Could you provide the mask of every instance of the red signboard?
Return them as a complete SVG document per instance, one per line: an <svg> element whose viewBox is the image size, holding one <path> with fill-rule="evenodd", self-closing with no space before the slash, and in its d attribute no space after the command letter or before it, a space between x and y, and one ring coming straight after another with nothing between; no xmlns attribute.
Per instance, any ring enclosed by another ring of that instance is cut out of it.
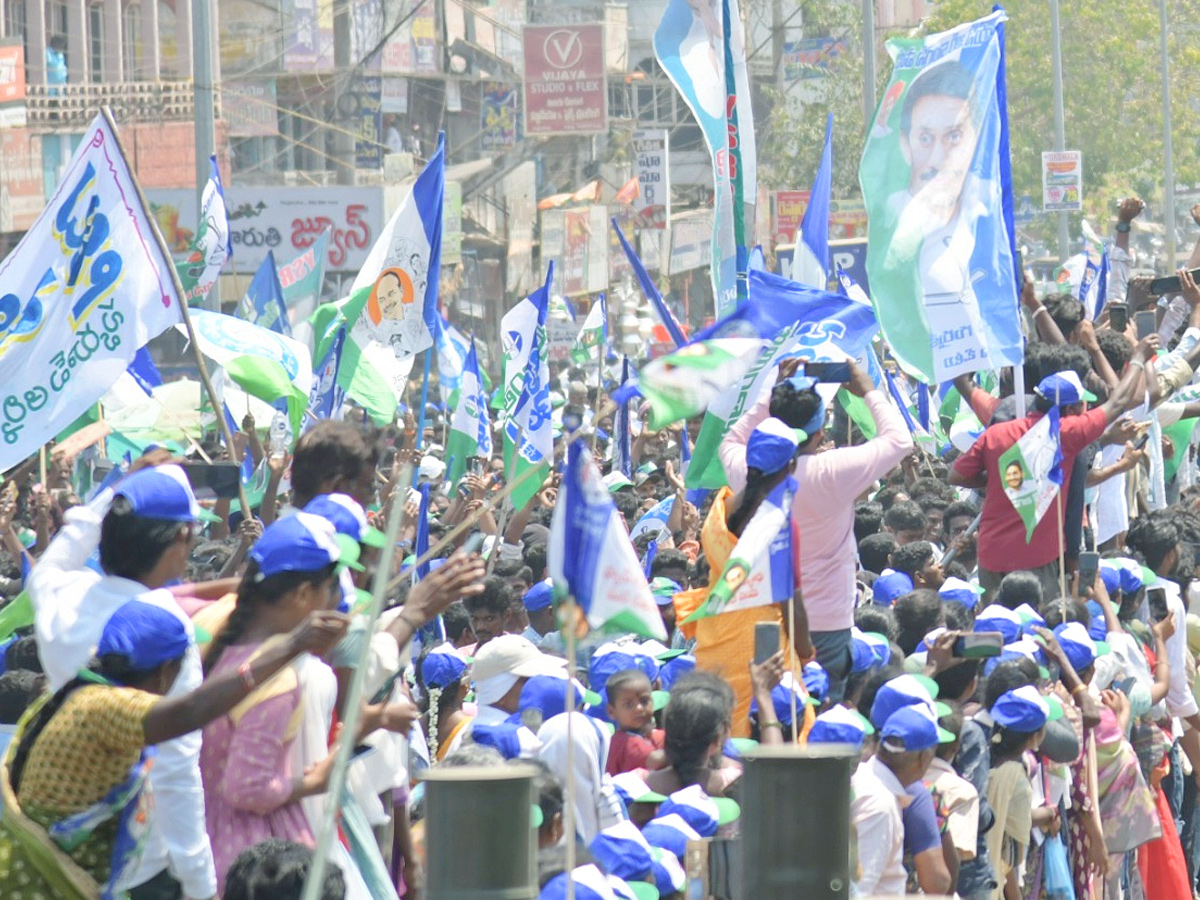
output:
<svg viewBox="0 0 1200 900"><path fill-rule="evenodd" d="M0 41L0 103L4 103L23 100L26 94L24 51L23 46L18 42Z"/></svg>
<svg viewBox="0 0 1200 900"><path fill-rule="evenodd" d="M605 72L604 26L600 24L562 26L525 26L523 38L525 59L524 110L526 135L550 135L595 133L607 130L607 90Z"/></svg>

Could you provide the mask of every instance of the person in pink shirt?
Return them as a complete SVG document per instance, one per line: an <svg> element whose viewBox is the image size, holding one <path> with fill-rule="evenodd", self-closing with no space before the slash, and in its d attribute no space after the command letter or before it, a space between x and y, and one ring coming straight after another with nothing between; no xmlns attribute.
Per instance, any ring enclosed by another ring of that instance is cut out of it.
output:
<svg viewBox="0 0 1200 900"><path fill-rule="evenodd" d="M799 361L790 360L781 365L776 386L732 427L718 450L731 489L740 491L746 484L746 443L758 424L770 414L812 435L801 447L793 474L799 484L791 509L800 534L800 564L799 583L818 660L830 677L830 703L840 702L851 663L851 629L855 599L856 547L853 529L855 501L867 488L897 465L913 448L913 440L901 416L860 366L850 362L850 379L845 388L865 400L876 425L876 437L860 445L830 450L824 431L826 409L815 389L815 379L794 375Z"/></svg>

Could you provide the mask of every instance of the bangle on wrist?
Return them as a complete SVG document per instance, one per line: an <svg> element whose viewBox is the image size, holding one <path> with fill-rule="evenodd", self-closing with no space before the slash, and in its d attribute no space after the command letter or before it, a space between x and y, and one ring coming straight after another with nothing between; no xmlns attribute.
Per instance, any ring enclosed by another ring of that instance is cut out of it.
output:
<svg viewBox="0 0 1200 900"><path fill-rule="evenodd" d="M1032 314L1035 318L1039 313L1047 313L1047 309L1043 305L1039 304L1035 309Z"/></svg>
<svg viewBox="0 0 1200 900"><path fill-rule="evenodd" d="M1131 367L1135 367L1140 369L1145 370L1145 363L1142 361L1137 359L1131 358L1127 364Z"/></svg>
<svg viewBox="0 0 1200 900"><path fill-rule="evenodd" d="M423 627L423 623L415 622L411 617L407 615L407 609L402 609L398 616L416 631Z"/></svg>
<svg viewBox="0 0 1200 900"><path fill-rule="evenodd" d="M760 722L759 725L760 732L764 729L773 727L778 728L782 731L783 727L780 721L770 721L766 722Z"/></svg>
<svg viewBox="0 0 1200 900"><path fill-rule="evenodd" d="M1128 234L1131 230L1131 225L1129 222L1119 221L1115 227L1115 232L1122 234Z"/></svg>
<svg viewBox="0 0 1200 900"><path fill-rule="evenodd" d="M1070 691L1071 697L1077 697L1081 692L1086 691L1087 685L1081 682Z"/></svg>

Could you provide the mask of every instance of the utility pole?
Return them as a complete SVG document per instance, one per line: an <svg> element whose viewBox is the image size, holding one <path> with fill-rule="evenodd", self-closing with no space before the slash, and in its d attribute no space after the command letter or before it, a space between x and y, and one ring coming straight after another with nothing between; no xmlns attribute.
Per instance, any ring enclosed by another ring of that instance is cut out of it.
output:
<svg viewBox="0 0 1200 900"><path fill-rule="evenodd" d="M864 130L869 131L876 106L876 83L875 0L862 0L862 33L864 66L863 79Z"/></svg>
<svg viewBox="0 0 1200 900"><path fill-rule="evenodd" d="M335 121L338 127L333 136L336 178L338 185L355 185L356 162L354 137L349 132L359 124L344 120L342 110L351 108L350 103L342 103L342 98L350 95L352 85L351 8L349 0L333 0L333 13L335 80L338 95L335 99Z"/></svg>
<svg viewBox="0 0 1200 900"><path fill-rule="evenodd" d="M1175 187L1173 167L1171 98L1170 85L1170 69L1168 51L1168 14L1166 0L1160 0L1160 56L1161 66L1164 150L1164 218L1165 234L1168 262L1168 271L1174 272L1177 264L1176 255Z"/></svg>
<svg viewBox="0 0 1200 900"><path fill-rule="evenodd" d="M192 44L194 87L197 215L202 215L204 190L209 178L209 159L215 152L215 98L214 85L213 32L210 0L192 0ZM220 312L219 287L214 287L205 301L206 308Z"/></svg>
<svg viewBox="0 0 1200 900"><path fill-rule="evenodd" d="M1052 75L1055 121L1055 149L1060 152L1065 150L1065 129L1061 48L1061 37L1059 17L1059 0L1050 0L1052 39ZM1059 257L1065 260L1069 254L1069 242L1068 219L1066 211L1059 211L1058 216Z"/></svg>

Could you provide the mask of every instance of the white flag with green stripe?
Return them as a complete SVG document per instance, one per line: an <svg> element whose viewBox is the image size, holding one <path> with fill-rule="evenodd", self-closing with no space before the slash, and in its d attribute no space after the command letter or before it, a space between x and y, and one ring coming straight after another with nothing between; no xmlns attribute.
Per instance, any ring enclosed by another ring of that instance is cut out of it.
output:
<svg viewBox="0 0 1200 900"><path fill-rule="evenodd" d="M473 338L463 367L457 407L454 412L447 441L446 456L448 463L448 479L452 485L456 485L467 470L469 461L476 457L490 459L492 452L491 427L487 411L487 401L480 378L475 342Z"/></svg>

